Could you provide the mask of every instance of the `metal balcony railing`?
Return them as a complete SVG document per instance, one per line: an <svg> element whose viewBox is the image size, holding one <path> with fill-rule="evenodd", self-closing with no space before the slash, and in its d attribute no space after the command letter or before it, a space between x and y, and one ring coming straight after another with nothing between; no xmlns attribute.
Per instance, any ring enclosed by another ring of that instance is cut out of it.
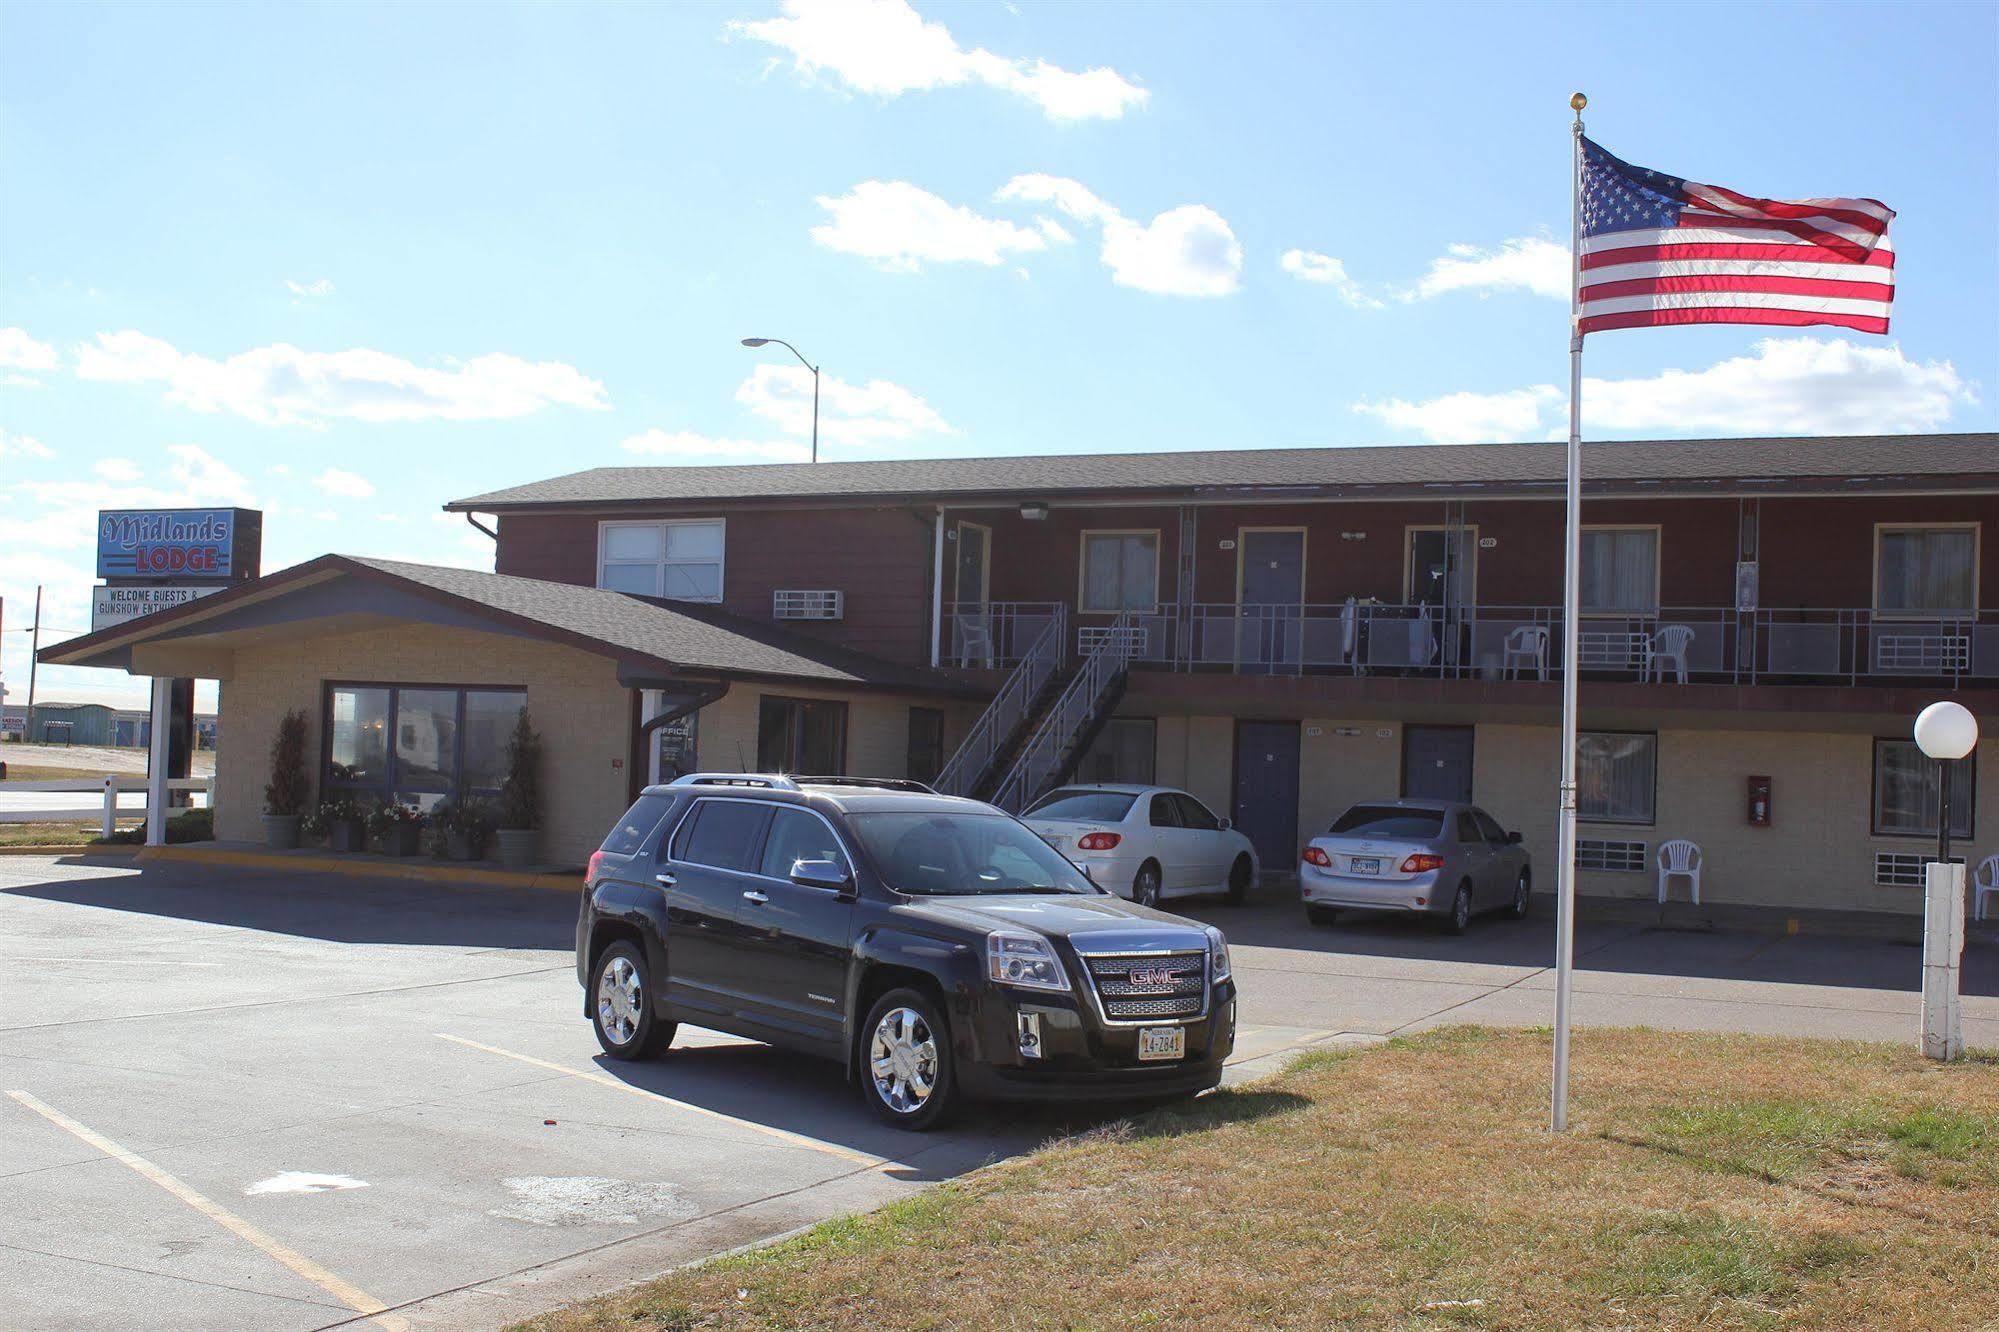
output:
<svg viewBox="0 0 1999 1332"><path fill-rule="evenodd" d="M1011 812L1020 812L1056 777L1102 711L1109 693L1126 672L1139 641L1129 612L1114 617L1076 672L1046 711L990 799L992 803Z"/></svg>
<svg viewBox="0 0 1999 1332"><path fill-rule="evenodd" d="M1056 604L1034 620L1009 613L998 620L1010 629L1024 622L1041 624L1038 634L1021 648L1019 658L991 702L942 769L934 784L938 790L955 795L970 795L988 773L1042 691L1063 662L1067 627L1066 607Z"/></svg>

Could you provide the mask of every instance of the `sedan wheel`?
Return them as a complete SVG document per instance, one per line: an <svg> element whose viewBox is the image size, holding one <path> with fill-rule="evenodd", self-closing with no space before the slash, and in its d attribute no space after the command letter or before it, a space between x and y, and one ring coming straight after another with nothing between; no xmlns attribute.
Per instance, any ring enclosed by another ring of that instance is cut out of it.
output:
<svg viewBox="0 0 1999 1332"><path fill-rule="evenodd" d="M1509 916L1514 919L1526 918L1529 910L1530 892L1530 878L1524 870L1517 879L1516 888L1509 909Z"/></svg>
<svg viewBox="0 0 1999 1332"><path fill-rule="evenodd" d="M1142 905L1150 907L1157 907L1160 900L1161 876L1160 868L1149 862L1139 870L1134 880L1133 889L1133 900Z"/></svg>
<svg viewBox="0 0 1999 1332"><path fill-rule="evenodd" d="M671 1044L677 1024L660 1020L653 1014L644 957L637 947L626 941L612 944L600 955L592 997L593 1027L603 1050L615 1059L638 1060L654 1058Z"/></svg>
<svg viewBox="0 0 1999 1332"><path fill-rule="evenodd" d="M1454 934L1462 934L1466 932L1472 916L1472 894L1469 884L1459 886L1453 901L1447 928Z"/></svg>
<svg viewBox="0 0 1999 1332"><path fill-rule="evenodd" d="M870 1104L882 1118L900 1127L919 1130L932 1127L953 1109L956 1093L947 1028L929 997L914 989L899 989L884 996L874 1007L865 1027L862 1080Z"/></svg>

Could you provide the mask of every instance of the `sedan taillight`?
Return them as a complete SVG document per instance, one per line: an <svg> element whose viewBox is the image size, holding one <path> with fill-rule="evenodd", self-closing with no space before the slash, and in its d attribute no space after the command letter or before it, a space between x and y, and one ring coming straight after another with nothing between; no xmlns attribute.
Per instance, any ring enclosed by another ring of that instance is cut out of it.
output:
<svg viewBox="0 0 1999 1332"><path fill-rule="evenodd" d="M1322 868L1332 868L1332 862L1327 853L1317 846L1307 845L1301 853L1301 857L1304 862Z"/></svg>
<svg viewBox="0 0 1999 1332"><path fill-rule="evenodd" d="M1120 834L1105 832L1092 832L1082 836L1077 844L1079 850L1088 851L1108 851L1117 847L1122 839Z"/></svg>
<svg viewBox="0 0 1999 1332"><path fill-rule="evenodd" d="M1399 870L1404 873L1417 873L1437 870L1443 868L1444 862L1443 857L1431 854L1419 854L1410 854L1402 863Z"/></svg>

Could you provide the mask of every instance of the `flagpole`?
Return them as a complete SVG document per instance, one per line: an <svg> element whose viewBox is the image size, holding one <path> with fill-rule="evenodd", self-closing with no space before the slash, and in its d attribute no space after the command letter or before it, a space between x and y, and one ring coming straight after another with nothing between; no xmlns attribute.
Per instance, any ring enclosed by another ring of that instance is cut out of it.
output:
<svg viewBox="0 0 1999 1332"><path fill-rule="evenodd" d="M1570 426L1567 453L1565 505L1565 563L1562 659L1561 775L1558 796L1558 870L1555 1013L1550 1129L1564 1133L1568 1126L1570 1015L1573 982L1577 790L1577 730L1580 545L1581 421L1580 395L1583 340L1579 311L1580 219L1584 93L1576 92L1569 101L1574 113L1572 179L1572 305L1570 351Z"/></svg>

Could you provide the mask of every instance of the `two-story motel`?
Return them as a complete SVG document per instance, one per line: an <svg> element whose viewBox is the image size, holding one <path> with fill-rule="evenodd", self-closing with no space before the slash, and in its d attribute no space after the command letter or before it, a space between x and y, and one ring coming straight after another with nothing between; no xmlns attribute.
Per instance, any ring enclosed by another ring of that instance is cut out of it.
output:
<svg viewBox="0 0 1999 1332"><path fill-rule="evenodd" d="M256 839L267 753L282 714L306 710L323 791L420 801L493 790L512 713L525 703L547 741L545 850L555 862L580 863L638 785L694 767L912 776L1015 808L1070 776L1180 784L1238 823L1278 871L1350 801L1401 795L1470 796L1523 835L1552 886L1562 571L1561 444L1121 454L719 467L600 468L474 496L448 505L496 539L493 574L329 555L179 608L45 650L44 661L220 680L219 836ZM1937 819L1937 776L1907 738L1920 706L1949 695L1989 719L1999 708L1999 554L1983 538L1999 517L1999 436L1962 434L1607 443L1586 446L1582 586L1581 891L1602 896L1651 896L1657 844L1685 836L1705 850L1704 900L1753 906L1913 912ZM1973 861L1999 850L1999 818L1983 817L1987 745L1954 783L1953 822Z"/></svg>

